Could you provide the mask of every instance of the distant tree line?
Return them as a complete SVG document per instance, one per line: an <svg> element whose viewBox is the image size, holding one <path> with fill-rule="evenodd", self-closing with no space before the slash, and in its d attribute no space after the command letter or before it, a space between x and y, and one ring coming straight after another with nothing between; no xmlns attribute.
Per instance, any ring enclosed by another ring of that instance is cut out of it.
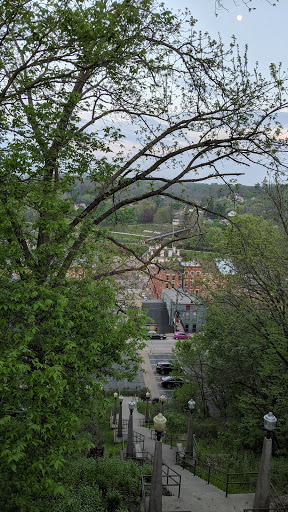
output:
<svg viewBox="0 0 288 512"><path fill-rule="evenodd" d="M209 184L199 183L190 184L188 183L185 188L185 193L187 200L195 202L200 206L206 206L211 212L206 214L206 218L217 219L218 214L225 216L231 210L237 209L241 213L245 213L260 214L260 200L263 196L265 192L262 185L258 184L254 186L250 186L239 184L233 187L216 183ZM154 196L131 205L125 206L120 209L103 222L104 225L111 225L120 224L120 225L153 223L158 224L171 224L174 212L183 208L183 204L181 200L167 198L158 196ZM87 177L77 181L72 188L70 193L66 195L76 204L81 204L86 207L92 201L95 185ZM131 187L130 193L137 193L140 197L149 187L143 183L137 188ZM174 185L172 188L174 196L181 195L181 191L179 185ZM236 198L243 198L244 202L240 203ZM107 201L106 205L113 203L112 199ZM128 190L126 193L121 195L124 197L128 196Z"/></svg>

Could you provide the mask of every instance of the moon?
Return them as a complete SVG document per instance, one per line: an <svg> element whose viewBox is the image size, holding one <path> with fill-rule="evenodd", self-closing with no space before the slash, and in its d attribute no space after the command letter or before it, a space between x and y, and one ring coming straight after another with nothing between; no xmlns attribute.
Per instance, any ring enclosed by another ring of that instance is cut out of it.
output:
<svg viewBox="0 0 288 512"><path fill-rule="evenodd" d="M237 19L239 22L242 21L243 16L240 14L238 16L237 14Z"/></svg>

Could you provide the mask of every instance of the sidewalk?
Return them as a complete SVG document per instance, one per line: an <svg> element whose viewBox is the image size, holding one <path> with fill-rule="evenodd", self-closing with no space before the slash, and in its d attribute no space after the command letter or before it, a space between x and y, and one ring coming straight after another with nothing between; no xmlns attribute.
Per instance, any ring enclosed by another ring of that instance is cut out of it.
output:
<svg viewBox="0 0 288 512"><path fill-rule="evenodd" d="M246 508L252 508L253 502L254 494L231 494L226 498L224 492L194 475L188 471L175 464L176 458L176 449L169 446L163 443L162 450L163 463L181 475L181 487L180 498L178 498L178 487L169 487L169 491L173 493L173 496L162 496L163 512L189 511L196 512L242 512ZM142 434L145 436L145 441L144 450L154 454L154 448L155 442L150 437L150 431L148 428L139 426L139 420L145 417L135 409L133 415L133 430ZM129 419L129 410L128 403L134 397L124 397L123 404L123 419Z"/></svg>

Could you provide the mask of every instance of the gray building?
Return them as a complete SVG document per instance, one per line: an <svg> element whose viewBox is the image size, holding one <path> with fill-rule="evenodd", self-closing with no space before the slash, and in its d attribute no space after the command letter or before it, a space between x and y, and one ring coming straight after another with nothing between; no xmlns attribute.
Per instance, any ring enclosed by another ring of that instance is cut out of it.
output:
<svg viewBox="0 0 288 512"><path fill-rule="evenodd" d="M173 329L171 325L169 325L169 316L167 310L166 303L162 300L148 300L142 302L142 309L146 310L148 317L148 325L150 324L151 330L159 330L157 331L165 333L169 332L173 332ZM154 326L152 323L154 320Z"/></svg>
<svg viewBox="0 0 288 512"><path fill-rule="evenodd" d="M162 291L162 299L167 308L169 320L169 325L175 330L182 330L191 333L200 331L204 322L204 304L199 302L199 296L194 297L180 288L178 289L166 289Z"/></svg>

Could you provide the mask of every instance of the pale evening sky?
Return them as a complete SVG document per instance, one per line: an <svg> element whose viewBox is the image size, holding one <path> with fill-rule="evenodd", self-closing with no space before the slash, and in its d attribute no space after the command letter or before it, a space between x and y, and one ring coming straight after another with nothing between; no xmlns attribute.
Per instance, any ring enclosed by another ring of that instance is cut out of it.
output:
<svg viewBox="0 0 288 512"><path fill-rule="evenodd" d="M288 71L287 33L288 15L288 0L279 0L275 7L264 0L253 0L252 4L257 9L250 12L241 0L221 0L226 8L218 9L215 17L215 0L165 0L165 5L174 11L189 9L192 15L197 21L195 29L203 32L207 31L212 37L217 38L220 33L223 43L230 45L231 36L235 36L242 51L248 44L248 61L252 70L257 60L259 64L259 68L263 75L269 75L269 64L282 62L283 71ZM266 173L260 166L252 166L249 171L243 167L245 175L238 178L238 182L248 185L252 185L258 182L262 182ZM283 114L281 120L287 127L288 123L288 114Z"/></svg>

